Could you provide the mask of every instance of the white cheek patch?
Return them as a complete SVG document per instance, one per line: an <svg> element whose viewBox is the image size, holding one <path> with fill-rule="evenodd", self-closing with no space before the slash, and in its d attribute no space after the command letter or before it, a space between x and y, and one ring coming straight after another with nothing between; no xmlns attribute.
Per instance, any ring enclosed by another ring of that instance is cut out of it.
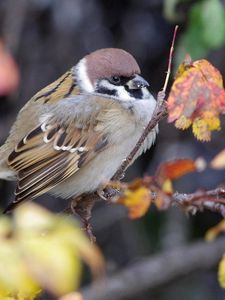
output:
<svg viewBox="0 0 225 300"><path fill-rule="evenodd" d="M125 101L132 100L136 99L135 98L130 96L130 95L123 86L116 86L110 83L109 81L105 80L101 80L99 84L99 86L100 86L110 91L115 90L116 90L117 94L116 96L110 96L113 98Z"/></svg>
<svg viewBox="0 0 225 300"><path fill-rule="evenodd" d="M79 85L82 90L89 93L93 93L94 92L94 88L87 74L86 60L84 57L77 65L75 69L76 77L77 80Z"/></svg>
<svg viewBox="0 0 225 300"><path fill-rule="evenodd" d="M125 100L123 101L130 100L134 100L135 98L130 95L125 89L123 86L118 86L120 87L117 87L118 98L121 100Z"/></svg>

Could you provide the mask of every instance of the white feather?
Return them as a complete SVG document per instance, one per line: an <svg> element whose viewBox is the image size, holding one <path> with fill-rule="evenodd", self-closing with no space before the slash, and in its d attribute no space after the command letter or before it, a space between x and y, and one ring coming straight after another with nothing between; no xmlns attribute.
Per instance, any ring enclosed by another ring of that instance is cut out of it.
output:
<svg viewBox="0 0 225 300"><path fill-rule="evenodd" d="M77 65L75 69L76 77L77 80L79 85L83 91L90 93L94 92L94 88L87 74L86 60L84 57Z"/></svg>

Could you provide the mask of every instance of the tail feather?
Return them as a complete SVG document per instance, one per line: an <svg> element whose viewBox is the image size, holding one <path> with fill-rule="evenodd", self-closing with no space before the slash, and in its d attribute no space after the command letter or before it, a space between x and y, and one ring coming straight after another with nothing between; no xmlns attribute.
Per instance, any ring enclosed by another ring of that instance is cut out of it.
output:
<svg viewBox="0 0 225 300"><path fill-rule="evenodd" d="M21 204L22 204L23 201L14 201L8 205L3 211L3 214L7 214L12 212L15 208Z"/></svg>
<svg viewBox="0 0 225 300"><path fill-rule="evenodd" d="M18 204L11 202L13 203L11 203L6 207L7 208L3 210L3 214L7 214L11 212L16 206Z"/></svg>

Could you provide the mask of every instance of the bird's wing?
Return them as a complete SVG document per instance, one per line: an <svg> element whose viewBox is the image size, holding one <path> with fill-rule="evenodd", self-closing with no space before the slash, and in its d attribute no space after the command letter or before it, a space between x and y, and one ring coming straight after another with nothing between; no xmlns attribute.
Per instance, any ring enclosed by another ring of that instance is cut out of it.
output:
<svg viewBox="0 0 225 300"><path fill-rule="evenodd" d="M17 171L18 177L18 185L15 193L16 195L14 206L20 201L32 199L48 191L74 174L83 166L97 155L101 151L106 148L108 144L107 135L100 130L97 129L98 125L98 118L90 118L85 126L79 127L75 120L64 121L53 118L42 123L27 134L17 145L14 150L8 157L8 164L12 169Z"/></svg>
<svg viewBox="0 0 225 300"><path fill-rule="evenodd" d="M68 71L65 73L55 81L44 88L36 94L31 98L31 102L34 102L44 104L48 104L55 103L68 97L72 96L79 95L80 91L78 85L77 87L76 81L74 77L74 70L72 67L72 69Z"/></svg>

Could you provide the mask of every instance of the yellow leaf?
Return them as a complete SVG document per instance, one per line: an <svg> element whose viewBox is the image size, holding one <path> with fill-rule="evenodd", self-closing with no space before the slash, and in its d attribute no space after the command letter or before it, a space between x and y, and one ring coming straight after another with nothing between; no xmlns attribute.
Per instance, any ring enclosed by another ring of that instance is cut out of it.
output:
<svg viewBox="0 0 225 300"><path fill-rule="evenodd" d="M221 232L225 232L225 220L222 221L218 224L215 226L209 229L206 234L206 240L211 241L215 239Z"/></svg>
<svg viewBox="0 0 225 300"><path fill-rule="evenodd" d="M0 295L18 295L18 293L23 296L28 298L36 295L40 292L40 288L37 283L32 277L26 265L23 260L21 253L17 247L17 243L10 239L8 240L1 240L0 255Z"/></svg>
<svg viewBox="0 0 225 300"><path fill-rule="evenodd" d="M64 221L61 225L58 232L64 242L69 243L72 248L76 249L76 251L80 258L90 267L93 274L97 277L101 277L104 275L105 269L105 264L104 259L98 247L94 244L90 244L90 240L83 233L78 226L71 226L71 223L76 223L74 222L68 218L64 218Z"/></svg>
<svg viewBox="0 0 225 300"><path fill-rule="evenodd" d="M104 265L104 260L99 250L96 245L92 244L80 228L77 222L73 219L67 216L63 216L55 215L43 208L38 206L33 203L28 203L19 207L15 212L15 223L17 227L17 234L19 238L22 250L25 254L24 256L34 277L40 282L43 287L56 295L62 295L70 292L78 287L81 271L81 265L80 260L83 259L91 268L93 273L97 276L103 275Z"/></svg>
<svg viewBox="0 0 225 300"><path fill-rule="evenodd" d="M193 123L192 128L194 134L198 140L205 141L209 141L211 137L211 131L209 129L208 122L207 124L206 120L200 118L196 118Z"/></svg>
<svg viewBox="0 0 225 300"><path fill-rule="evenodd" d="M142 217L148 210L150 206L151 202L151 197L149 189L145 187L140 187L133 191L129 190L125 190L125 195L121 198L117 202L124 205L128 208L128 214L129 218L134 219Z"/></svg>
<svg viewBox="0 0 225 300"><path fill-rule="evenodd" d="M205 113L204 113L203 117L208 126L208 129L211 131L219 130L221 129L220 126L220 119L212 113L207 112Z"/></svg>
<svg viewBox="0 0 225 300"><path fill-rule="evenodd" d="M192 120L191 119L186 117L183 115L177 119L175 123L175 127L179 129L185 130L185 129L189 128L192 122Z"/></svg>
<svg viewBox="0 0 225 300"><path fill-rule="evenodd" d="M46 289L56 296L59 296L72 291L78 287L81 273L81 264L76 252L63 242L57 234L57 232L50 235L46 234L39 237L35 236L34 238L28 237L20 242L21 251L23 252L25 261L33 278L34 278L40 283L42 287Z"/></svg>
<svg viewBox="0 0 225 300"><path fill-rule="evenodd" d="M225 254L219 264L218 275L218 279L221 287L224 288L225 288Z"/></svg>
<svg viewBox="0 0 225 300"><path fill-rule="evenodd" d="M163 182L162 189L165 193L171 194L173 193L173 189L172 182L170 179L167 179Z"/></svg>

